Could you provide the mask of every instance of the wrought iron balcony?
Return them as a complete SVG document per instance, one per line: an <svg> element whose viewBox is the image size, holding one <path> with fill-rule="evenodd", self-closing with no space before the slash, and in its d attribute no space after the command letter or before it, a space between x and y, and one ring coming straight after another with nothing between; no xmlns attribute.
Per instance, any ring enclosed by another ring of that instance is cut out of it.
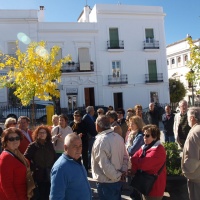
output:
<svg viewBox="0 0 200 200"><path fill-rule="evenodd" d="M144 42L144 49L159 49L159 41L157 41L153 39L147 38Z"/></svg>
<svg viewBox="0 0 200 200"><path fill-rule="evenodd" d="M145 83L150 83L163 82L163 73L152 73L148 74L145 74Z"/></svg>
<svg viewBox="0 0 200 200"><path fill-rule="evenodd" d="M80 70L80 63L69 62L67 63L63 63L61 70L62 73L66 73L81 72L93 72L94 70L94 66L93 62L90 62L90 70Z"/></svg>
<svg viewBox="0 0 200 200"><path fill-rule="evenodd" d="M124 41L122 40L108 40L107 43L107 49L124 49Z"/></svg>
<svg viewBox="0 0 200 200"><path fill-rule="evenodd" d="M128 84L128 75L126 74L122 74L120 75L115 77L112 75L108 75L108 83L109 85L114 84Z"/></svg>

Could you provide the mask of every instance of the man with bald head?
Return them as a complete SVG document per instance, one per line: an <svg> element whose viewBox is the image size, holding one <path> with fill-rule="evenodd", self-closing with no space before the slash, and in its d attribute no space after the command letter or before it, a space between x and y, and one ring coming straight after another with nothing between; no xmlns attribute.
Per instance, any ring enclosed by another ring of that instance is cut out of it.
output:
<svg viewBox="0 0 200 200"><path fill-rule="evenodd" d="M61 199L66 200L70 199L71 200L90 200L92 199L91 194L91 189L89 183L87 179L87 173L79 158L80 158L82 151L82 142L80 137L74 133L70 133L72 134L68 134L65 138L64 145L64 153L59 158L54 165L51 172L51 182L50 199L53 200L57 200Z"/></svg>

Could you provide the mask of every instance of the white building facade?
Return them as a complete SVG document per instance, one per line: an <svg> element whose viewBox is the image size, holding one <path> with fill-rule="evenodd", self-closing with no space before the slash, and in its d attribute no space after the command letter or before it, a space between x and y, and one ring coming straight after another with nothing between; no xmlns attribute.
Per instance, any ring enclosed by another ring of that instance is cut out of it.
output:
<svg viewBox="0 0 200 200"><path fill-rule="evenodd" d="M190 104L188 105L192 105L192 88L188 86L190 85L186 79L186 75L190 70L190 69L187 65L187 63L190 59L190 52L189 45L186 39L180 41L178 41L172 44L168 45L166 49L167 55L168 77L172 79L179 80L183 83L185 87L187 92L185 97L183 98ZM200 86L198 81L194 86L193 88L194 90L193 94L194 96L194 102L197 106L198 105L200 104L200 99L198 94L197 96L195 91L200 89ZM194 44L198 46L200 46L200 39L196 39L198 40L193 40Z"/></svg>
<svg viewBox="0 0 200 200"><path fill-rule="evenodd" d="M73 57L73 62L63 64L61 82L59 86L60 94L60 104L61 108L75 109L78 107L92 105L94 106L101 105L107 106L112 105L116 109L123 106L124 110L137 104L141 104L143 108L148 107L149 102L169 103L169 88L167 68L165 36L164 27L164 19L165 15L161 7L122 5L102 5L96 4L92 10L87 5L83 10L77 22L44 22L44 8L41 6L39 12L35 10L0 10L0 48L6 54L14 54L15 46L14 46L18 33L24 33L33 41L39 41L43 40L47 42L47 50L50 50L52 46L57 45L61 47L58 57L66 56L68 53ZM23 51L27 47L24 43L20 42L20 47Z"/></svg>

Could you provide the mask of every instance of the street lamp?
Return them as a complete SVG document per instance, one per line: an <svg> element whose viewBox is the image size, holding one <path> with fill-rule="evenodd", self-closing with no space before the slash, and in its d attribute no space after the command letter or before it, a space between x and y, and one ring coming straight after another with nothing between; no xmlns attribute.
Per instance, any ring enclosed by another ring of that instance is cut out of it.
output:
<svg viewBox="0 0 200 200"><path fill-rule="evenodd" d="M192 106L194 106L194 89L195 85L194 87L193 82L194 71L191 69L189 73L192 75L192 79L190 83L189 81L189 88L193 89L192 90Z"/></svg>

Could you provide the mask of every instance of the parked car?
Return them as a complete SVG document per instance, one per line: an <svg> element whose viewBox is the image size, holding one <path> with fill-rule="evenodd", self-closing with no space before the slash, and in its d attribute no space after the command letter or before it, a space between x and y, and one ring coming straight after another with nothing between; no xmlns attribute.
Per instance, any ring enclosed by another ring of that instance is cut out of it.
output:
<svg viewBox="0 0 200 200"><path fill-rule="evenodd" d="M9 117L14 117L12 118L18 119L20 115L21 116L26 116L30 118L31 118L32 106L32 104L31 104L27 106L13 107L5 107L4 111L2 113L2 118L5 119ZM47 118L46 113L46 106L49 105L54 105L50 102L36 102L34 108L35 106L35 119L39 121L46 122Z"/></svg>

